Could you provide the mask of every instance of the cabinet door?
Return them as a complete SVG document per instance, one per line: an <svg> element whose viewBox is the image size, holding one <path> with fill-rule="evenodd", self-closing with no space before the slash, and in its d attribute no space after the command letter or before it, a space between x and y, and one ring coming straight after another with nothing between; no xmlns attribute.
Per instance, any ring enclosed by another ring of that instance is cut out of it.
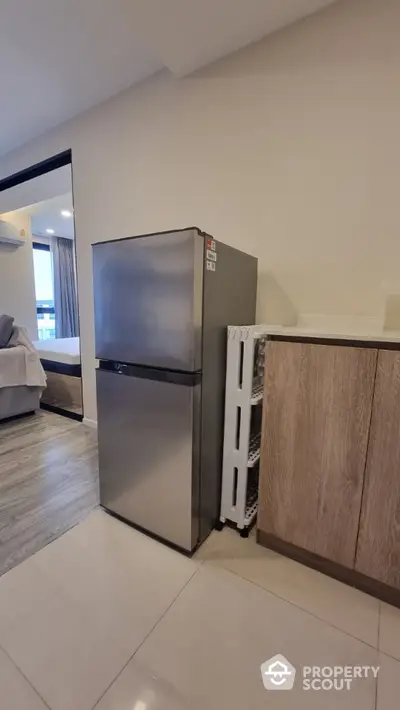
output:
<svg viewBox="0 0 400 710"><path fill-rule="evenodd" d="M261 530L302 548L351 568L354 564L373 392L377 354L377 350L343 346L271 341L267 346L260 477L259 526Z"/></svg>
<svg viewBox="0 0 400 710"><path fill-rule="evenodd" d="M400 351L379 351L365 480L356 561L356 570L400 590Z"/></svg>

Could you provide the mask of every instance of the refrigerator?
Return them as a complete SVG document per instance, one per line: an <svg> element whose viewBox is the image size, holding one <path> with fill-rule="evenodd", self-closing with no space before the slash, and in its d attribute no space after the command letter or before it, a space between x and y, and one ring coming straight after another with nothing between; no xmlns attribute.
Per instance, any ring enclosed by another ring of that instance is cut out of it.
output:
<svg viewBox="0 0 400 710"><path fill-rule="evenodd" d="M257 259L216 240L196 227L101 242L93 245L93 265L95 321L96 388L97 392L99 457L100 503L105 509L142 530L190 554L207 537L219 516L222 462L227 325L253 324L255 319L257 280Z"/></svg>

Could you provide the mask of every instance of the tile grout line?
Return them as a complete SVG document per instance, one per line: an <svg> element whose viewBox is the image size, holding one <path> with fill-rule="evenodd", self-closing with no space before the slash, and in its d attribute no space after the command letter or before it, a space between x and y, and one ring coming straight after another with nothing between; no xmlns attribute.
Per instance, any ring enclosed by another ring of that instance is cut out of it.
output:
<svg viewBox="0 0 400 710"><path fill-rule="evenodd" d="M194 559L195 569L186 582L141 642L134 652L129 658L119 672L96 702L92 709L95 710L101 700L115 682L149 637L164 617L179 598L185 589L199 571L206 565L205 569L208 567L225 571L244 581L248 582L264 592L287 603L314 618L370 648L372 648L380 653L379 646L380 638L381 616L381 602L378 602L377 647L349 633L293 602L249 579L243 576L239 573L219 564L211 564L207 559L198 560ZM17 669L39 697L47 708L51 709L31 682L0 643L0 647L11 662ZM375 710L377 706L377 702L378 680L375 686ZM97 506L91 512L88 517L92 514L98 511L101 507ZM386 653L385 655L399 661L397 658Z"/></svg>
<svg viewBox="0 0 400 710"><path fill-rule="evenodd" d="M382 602L379 602L378 613L378 632L377 637L378 635L377 643L378 661L379 663L380 650L379 645L380 647L380 632L381 616L381 612ZM377 710L378 704L378 691L379 675L379 671L376 679L375 688L375 707L374 705L375 710Z"/></svg>
<svg viewBox="0 0 400 710"><path fill-rule="evenodd" d="M380 653L380 635L381 619L381 615L382 603L383 602L379 601L378 612L378 624L377 643L377 648Z"/></svg>
<svg viewBox="0 0 400 710"><path fill-rule="evenodd" d="M378 602L378 624L377 645L376 647L344 631L333 624L319 617L307 610L269 590L250 580L240 574L221 565L211 565L215 569L221 569L251 584L266 593L287 603L333 628L375 650L379 651L380 630L381 616L381 602ZM206 562L206 567L211 564L205 559L197 561L192 560L197 567L177 594L146 635L134 652L128 659L122 668L98 699L92 709L93 710L97 707L101 700L115 682L149 637L164 617L172 607L198 572L203 568ZM16 667L28 684L43 702L46 708L52 709L44 699L34 685L0 643L0 647L12 664ZM374 708L376 710L377 706L378 679L375 686L375 695ZM396 660L400 660L389 654L384 654Z"/></svg>
<svg viewBox="0 0 400 710"><path fill-rule="evenodd" d="M25 674L3 646L0 643L0 648L12 664L18 671L28 684L32 688L34 692L40 699L44 705L49 710L53 710L50 706L45 700L37 689L30 680Z"/></svg>
<svg viewBox="0 0 400 710"><path fill-rule="evenodd" d="M268 594L287 603L314 618L326 624L332 628L367 646L372 649L379 650L377 644L376 646L351 634L330 622L320 617L306 609L278 594L243 576L241 574L221 565L211 565L215 568L222 569L226 572L230 573L239 578L249 583ZM201 564L208 563L207 560L203 560ZM378 616L379 614L379 600L378 602Z"/></svg>
<svg viewBox="0 0 400 710"><path fill-rule="evenodd" d="M90 710L95 710L98 706L100 702L121 675L127 666L133 659L143 645L175 603L179 598L189 584L200 569L195 569L187 581L162 614L145 636L133 653L128 659L116 676L110 683L98 699L95 704Z"/></svg>

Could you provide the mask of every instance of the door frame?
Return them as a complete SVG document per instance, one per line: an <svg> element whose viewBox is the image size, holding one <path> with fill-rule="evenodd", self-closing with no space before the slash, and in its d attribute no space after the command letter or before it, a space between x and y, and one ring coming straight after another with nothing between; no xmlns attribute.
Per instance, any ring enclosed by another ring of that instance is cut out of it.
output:
<svg viewBox="0 0 400 710"><path fill-rule="evenodd" d="M60 168L70 164L71 168L71 184L73 207L74 205L73 215L75 242L76 285L77 290L78 310L78 320L79 336L81 339L81 331L79 307L79 284L77 264L77 239L75 213L74 183L72 153L72 149L67 149L63 151L27 167L4 178L0 179L0 193ZM82 415L62 410L63 415L80 421L84 420L83 386L83 378L81 374L82 406ZM82 363L82 348L80 339L80 354ZM48 408L52 405L45 405ZM57 408L52 409L54 412Z"/></svg>
<svg viewBox="0 0 400 710"><path fill-rule="evenodd" d="M57 169L66 165L71 164L71 173L72 171L72 153L71 148L19 171L8 176L0 180L0 192L4 191L13 187Z"/></svg>

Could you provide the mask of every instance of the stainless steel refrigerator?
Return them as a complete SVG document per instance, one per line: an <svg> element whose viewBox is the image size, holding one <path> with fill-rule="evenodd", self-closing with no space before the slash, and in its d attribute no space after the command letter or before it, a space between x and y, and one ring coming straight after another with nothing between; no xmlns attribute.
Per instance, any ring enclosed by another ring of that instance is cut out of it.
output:
<svg viewBox="0 0 400 710"><path fill-rule="evenodd" d="M98 418L100 502L103 507L129 522L190 553L208 535L219 515L222 457L226 350L226 326L232 324L253 324L255 319L257 279L257 259L218 241L195 227L93 244L96 358L100 361L96 373Z"/></svg>

